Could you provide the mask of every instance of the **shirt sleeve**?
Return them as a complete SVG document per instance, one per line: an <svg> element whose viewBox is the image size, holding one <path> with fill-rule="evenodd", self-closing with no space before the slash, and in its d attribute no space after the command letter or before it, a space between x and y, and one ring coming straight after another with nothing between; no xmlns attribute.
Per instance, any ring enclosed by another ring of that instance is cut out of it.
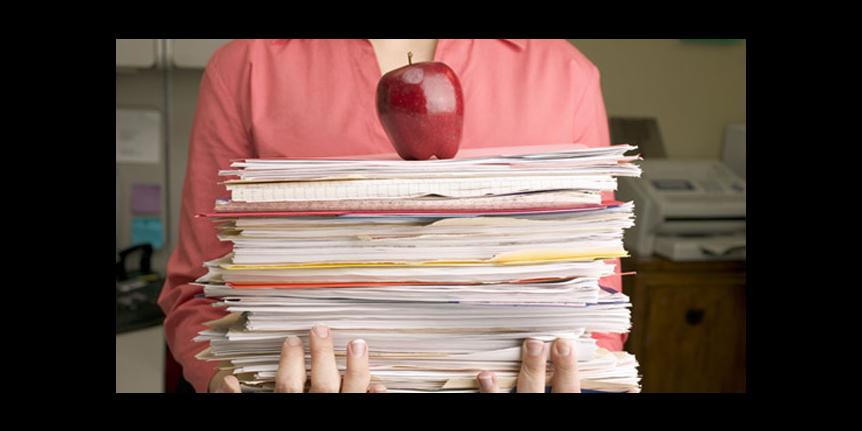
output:
<svg viewBox="0 0 862 431"><path fill-rule="evenodd" d="M576 70L586 70L585 76L575 78L582 83L583 91L576 106L575 117L575 138L574 142L584 144L590 147L604 147L610 145L608 120L601 90L599 69L591 63L584 67L576 68ZM594 333L593 337L597 340L599 346L612 351L621 351L629 334ZM599 280L600 285L618 291L622 291L622 284L620 264L620 258L606 261L615 264L614 275L604 277ZM613 192L603 192L603 200L612 200L616 197Z"/></svg>
<svg viewBox="0 0 862 431"><path fill-rule="evenodd" d="M194 217L198 214L211 211L217 198L227 196L226 188L218 183L218 171L228 167L231 160L254 157L249 134L242 120L241 108L237 101L236 93L229 90L219 73L217 52L206 68L201 82L197 108L192 127L185 181L183 186L178 243L168 262L167 277L158 301L166 316L164 323L165 334L170 351L182 367L185 379L191 383L197 392L207 392L209 381L216 372L214 363L196 359L195 355L205 348L208 344L194 342L193 338L204 328L203 323L223 316L225 312L212 306L213 300L202 297L202 287L190 284L207 271L202 264L230 252L230 244L219 242L215 229L208 219Z"/></svg>

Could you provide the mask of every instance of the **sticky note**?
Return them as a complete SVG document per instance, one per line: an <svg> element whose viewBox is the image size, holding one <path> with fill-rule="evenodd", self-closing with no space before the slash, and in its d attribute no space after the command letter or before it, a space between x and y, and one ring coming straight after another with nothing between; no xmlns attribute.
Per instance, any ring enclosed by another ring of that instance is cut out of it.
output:
<svg viewBox="0 0 862 431"><path fill-rule="evenodd" d="M161 185L139 184L132 185L132 193L131 197L132 203L132 212L135 214L160 214L161 210Z"/></svg>
<svg viewBox="0 0 862 431"><path fill-rule="evenodd" d="M163 226L160 217L134 217L132 221L132 245L145 244L150 243L154 249L159 249L163 246L164 238Z"/></svg>

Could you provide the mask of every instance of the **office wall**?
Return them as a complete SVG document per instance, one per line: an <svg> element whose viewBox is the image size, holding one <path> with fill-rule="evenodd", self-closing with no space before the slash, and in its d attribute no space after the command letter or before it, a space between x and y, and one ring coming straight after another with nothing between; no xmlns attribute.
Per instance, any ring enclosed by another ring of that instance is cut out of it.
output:
<svg viewBox="0 0 862 431"><path fill-rule="evenodd" d="M162 218L165 229L165 247L155 252L153 258L153 268L163 274L170 253L177 242L179 233L179 215L181 196L187 161L188 144L199 88L202 70L174 69L170 73L171 89L171 115L169 121L170 133L166 148L162 150L160 157L161 162L157 165L117 163L117 249L122 249L131 245L131 185L137 183L160 184L164 193L163 214ZM158 70L143 70L134 72L126 71L117 74L117 108L142 108L164 110L163 72Z"/></svg>
<svg viewBox="0 0 862 431"><path fill-rule="evenodd" d="M132 235L131 230L133 215L131 210L132 196L132 188L134 184L160 185L162 189L162 208L161 221L165 229L169 230L165 208L165 155L163 138L160 140L159 163L116 163L117 206L116 213L117 251L132 246ZM157 70L142 70L133 72L129 71L118 72L116 76L116 107L124 109L139 109L163 111L164 105L163 73ZM154 251L152 263L154 269L163 272L169 251L173 246L168 241L166 232L163 249ZM128 269L132 270L137 269L137 256L128 262ZM166 127L163 122L160 127Z"/></svg>
<svg viewBox="0 0 862 431"><path fill-rule="evenodd" d="M571 39L572 43L586 55L600 70L607 111L610 116L648 116L657 117L668 155L674 158L719 158L726 124L746 122L746 41L732 45L717 45L685 43L678 39L644 40Z"/></svg>

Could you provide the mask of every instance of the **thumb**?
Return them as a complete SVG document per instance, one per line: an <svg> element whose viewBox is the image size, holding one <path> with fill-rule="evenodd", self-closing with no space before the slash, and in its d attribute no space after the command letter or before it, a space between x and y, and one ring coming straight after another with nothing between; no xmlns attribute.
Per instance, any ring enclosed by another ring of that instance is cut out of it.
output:
<svg viewBox="0 0 862 431"><path fill-rule="evenodd" d="M221 387L221 393L241 393L241 389L240 384L238 380L235 376L231 375L224 377Z"/></svg>
<svg viewBox="0 0 862 431"><path fill-rule="evenodd" d="M242 393L241 389L240 384L238 380L235 376L231 375L225 375L222 379L214 393Z"/></svg>

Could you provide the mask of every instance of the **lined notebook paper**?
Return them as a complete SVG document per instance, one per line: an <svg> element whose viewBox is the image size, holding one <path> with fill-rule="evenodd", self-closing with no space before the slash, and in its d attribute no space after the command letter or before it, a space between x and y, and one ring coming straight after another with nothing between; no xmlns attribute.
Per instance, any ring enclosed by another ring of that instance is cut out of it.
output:
<svg viewBox="0 0 862 431"><path fill-rule="evenodd" d="M232 194L232 200L240 202L260 202L325 200L403 198L413 198L433 195L454 198L472 198L493 195L507 195L526 192L564 190L616 190L616 180L605 176L560 177L556 176L532 176L528 177L488 177L465 179L461 178L413 179L345 180L306 182L234 184L225 186Z"/></svg>
<svg viewBox="0 0 862 431"><path fill-rule="evenodd" d="M438 211L491 210L513 210L531 208L573 208L601 204L601 194L595 191L581 191L574 190L512 194L508 195L453 199L437 197L369 199L309 200L260 202L244 202L221 200L216 202L216 211L227 212L242 212L255 211L262 212L285 211L338 211L357 210L370 211L377 210L400 211Z"/></svg>

